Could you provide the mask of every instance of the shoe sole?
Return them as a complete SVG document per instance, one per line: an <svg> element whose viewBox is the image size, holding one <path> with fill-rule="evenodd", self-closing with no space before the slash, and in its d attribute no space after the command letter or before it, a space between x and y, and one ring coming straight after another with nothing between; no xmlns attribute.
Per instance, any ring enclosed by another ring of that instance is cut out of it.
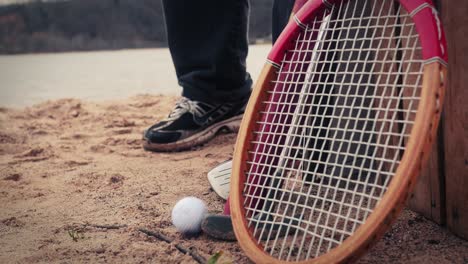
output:
<svg viewBox="0 0 468 264"><path fill-rule="evenodd" d="M152 143L143 135L143 148L146 150L160 152L169 152L180 151L190 149L194 147L202 145L210 140L221 130L225 130L228 132L234 133L238 132L242 118L242 115L238 115L214 124L206 129L195 134L185 139L172 143L162 144Z"/></svg>
<svg viewBox="0 0 468 264"><path fill-rule="evenodd" d="M201 227L202 231L209 236L216 239L227 241L236 241L237 239L234 232L232 222L231 216L225 215L212 215L210 214L205 217L202 222ZM266 240L277 237L284 237L288 235L293 234L296 230L294 226L298 226L299 221L296 219L288 219L282 223L270 224L265 225L263 228L265 230L262 234L261 240ZM298 215L296 218L300 217ZM289 228L286 226L290 226Z"/></svg>
<svg viewBox="0 0 468 264"><path fill-rule="evenodd" d="M202 231L209 236L216 239L227 241L236 241L236 237L234 233L231 218L230 216L222 215L207 215L202 222L201 227Z"/></svg>

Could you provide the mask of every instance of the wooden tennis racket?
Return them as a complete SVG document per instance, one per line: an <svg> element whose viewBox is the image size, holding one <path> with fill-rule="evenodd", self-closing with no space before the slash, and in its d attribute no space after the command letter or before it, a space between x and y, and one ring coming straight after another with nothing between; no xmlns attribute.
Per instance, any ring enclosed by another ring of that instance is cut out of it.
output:
<svg viewBox="0 0 468 264"><path fill-rule="evenodd" d="M428 156L439 122L447 73L447 54L444 34L437 12L430 1L416 0L348 0L310 0L300 9L275 43L250 99L241 127L234 156L230 196L230 207L235 234L243 250L256 263L300 262L307 263L341 263L355 260L374 244L389 227L401 210Z"/></svg>

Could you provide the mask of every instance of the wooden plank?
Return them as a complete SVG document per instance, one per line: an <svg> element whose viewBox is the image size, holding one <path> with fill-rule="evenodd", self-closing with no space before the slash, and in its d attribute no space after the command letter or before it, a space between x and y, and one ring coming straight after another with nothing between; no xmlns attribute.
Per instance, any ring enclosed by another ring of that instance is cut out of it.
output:
<svg viewBox="0 0 468 264"><path fill-rule="evenodd" d="M440 0L441 13L448 44L449 60L449 66L448 83L445 101L444 122L443 121L444 135L445 163L444 161L445 173L447 219L447 225L450 230L463 238L468 239L468 109L467 105L468 91L468 76L467 72L468 66L468 1Z"/></svg>
<svg viewBox="0 0 468 264"><path fill-rule="evenodd" d="M444 196L440 194L443 192L443 175L440 164L442 162L441 155L438 154L439 145L437 143L442 141L441 133L438 133L437 139L438 138L432 148L432 152L424 170L422 171L416 184L415 189L412 193L408 202L408 206L413 210L421 214L437 223L442 224L444 220L442 216L445 208L442 200ZM413 26L408 25L410 21L406 19L402 19L402 31L403 35L413 35L415 30ZM417 72L422 65L412 63L409 65L405 62L403 72L407 72L407 67L410 67L409 72ZM417 44L412 42L417 40L411 38L403 41L403 47L411 47ZM418 76L411 75L406 78L406 83L415 83L416 81L412 80ZM404 62L412 59L412 54L407 54L402 56ZM407 14L406 10L402 9L400 15L405 18ZM407 96L411 96L411 90L408 90ZM415 56L420 58L422 55L419 53Z"/></svg>
<svg viewBox="0 0 468 264"><path fill-rule="evenodd" d="M420 176L413 192L410 196L408 203L409 208L414 211L420 213L426 217L439 224L444 224L445 220L445 210L443 182L443 173L440 173L442 169L440 165L442 157L438 152L439 146L438 144L434 144L432 148L432 152L425 169L422 172ZM439 143L443 139L439 129L439 132L437 136Z"/></svg>

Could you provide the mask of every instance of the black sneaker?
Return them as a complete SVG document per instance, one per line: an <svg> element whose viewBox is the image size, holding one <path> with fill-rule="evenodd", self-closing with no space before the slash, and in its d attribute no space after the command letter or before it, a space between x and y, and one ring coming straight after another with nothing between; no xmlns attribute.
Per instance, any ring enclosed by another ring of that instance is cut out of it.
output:
<svg viewBox="0 0 468 264"><path fill-rule="evenodd" d="M143 135L143 145L146 150L157 151L180 151L204 144L215 136L218 131L223 130L230 132L237 132L239 128L248 98L235 103L226 103L214 105L197 101L193 101L184 97L177 102L175 107L167 118L155 124L146 130Z"/></svg>

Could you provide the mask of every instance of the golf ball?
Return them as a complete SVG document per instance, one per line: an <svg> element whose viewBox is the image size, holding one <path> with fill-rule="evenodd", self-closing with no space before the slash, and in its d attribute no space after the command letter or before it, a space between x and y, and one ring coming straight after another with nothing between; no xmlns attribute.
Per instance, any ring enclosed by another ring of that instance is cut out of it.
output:
<svg viewBox="0 0 468 264"><path fill-rule="evenodd" d="M174 207L172 211L172 222L179 232L185 235L191 235L199 233L201 229L201 224L204 217L207 213L207 207L203 201L195 197L185 197L177 202Z"/></svg>

